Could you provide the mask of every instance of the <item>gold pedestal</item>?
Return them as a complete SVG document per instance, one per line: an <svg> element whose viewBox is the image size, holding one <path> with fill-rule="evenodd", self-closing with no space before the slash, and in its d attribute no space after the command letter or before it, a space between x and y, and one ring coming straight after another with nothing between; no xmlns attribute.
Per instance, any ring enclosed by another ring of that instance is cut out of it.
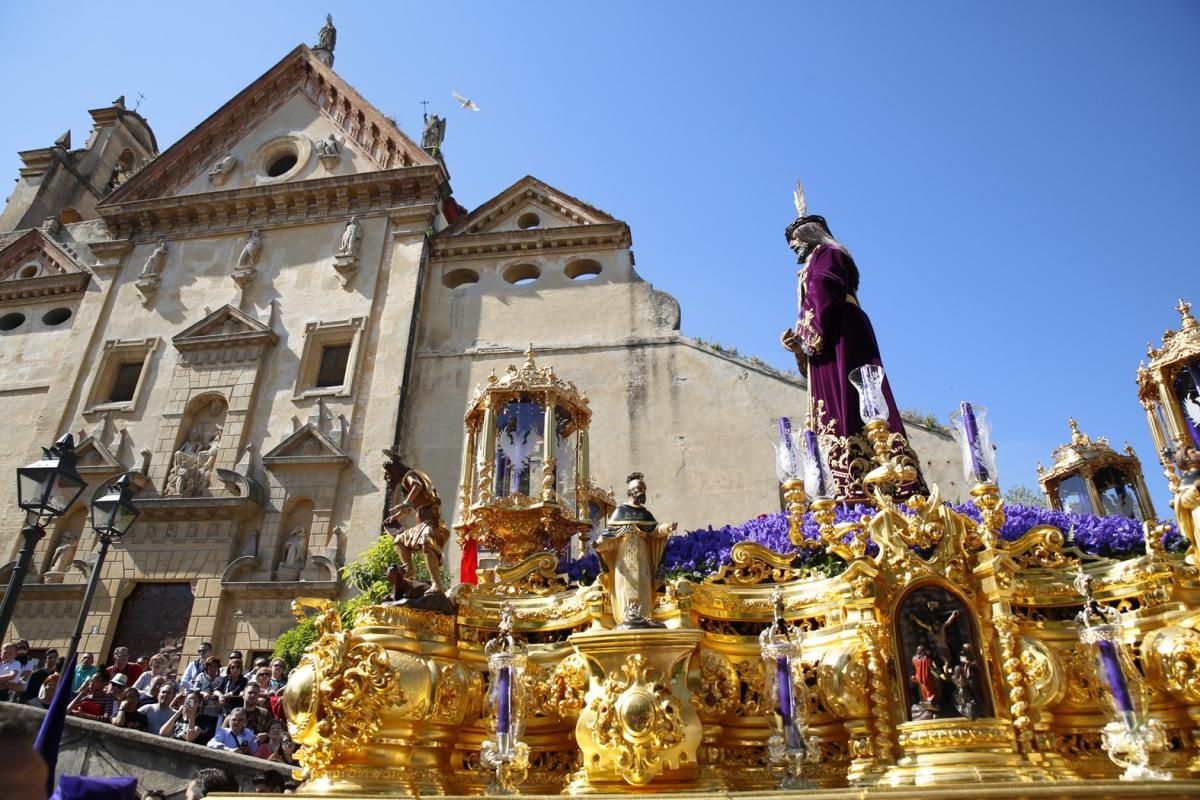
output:
<svg viewBox="0 0 1200 800"><path fill-rule="evenodd" d="M576 739L582 752L583 766L568 790L573 794L633 792L652 783L657 792L700 788L698 754L703 726L691 704L686 675L687 661L702 640L702 632L692 629L637 629L633 630L593 631L575 634L569 640L578 653L586 658L590 669L589 689L576 726Z"/></svg>
<svg viewBox="0 0 1200 800"><path fill-rule="evenodd" d="M1044 770L1023 758L1014 748L1014 733L1010 721L1001 719L941 719L926 721L901 723L897 728L900 756L878 783L883 786L927 785L972 782L985 783L1042 781L1051 779Z"/></svg>

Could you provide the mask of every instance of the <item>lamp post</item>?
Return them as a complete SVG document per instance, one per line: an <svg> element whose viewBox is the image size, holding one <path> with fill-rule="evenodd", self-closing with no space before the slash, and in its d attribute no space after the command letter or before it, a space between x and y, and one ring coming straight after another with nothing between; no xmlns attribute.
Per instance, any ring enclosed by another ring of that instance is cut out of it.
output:
<svg viewBox="0 0 1200 800"><path fill-rule="evenodd" d="M92 528L99 542L97 557L91 572L74 632L69 645L66 663L70 663L77 653L83 630L95 593L109 545L119 541L133 524L140 512L132 502L130 489L131 473L125 473L106 486L102 486L91 502Z"/></svg>
<svg viewBox="0 0 1200 800"><path fill-rule="evenodd" d="M0 640L5 638L27 571L37 544L44 535L45 525L65 512L87 486L75 469L75 447L72 435L67 433L50 448L43 448L43 457L34 463L17 469L18 481L18 504L26 513L26 521L22 531L23 543L0 609Z"/></svg>

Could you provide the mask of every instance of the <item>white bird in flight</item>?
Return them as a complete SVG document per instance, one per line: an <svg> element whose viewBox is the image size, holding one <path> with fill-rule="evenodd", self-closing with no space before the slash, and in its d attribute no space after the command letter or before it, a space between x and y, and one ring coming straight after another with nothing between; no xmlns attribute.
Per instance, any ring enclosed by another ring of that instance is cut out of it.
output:
<svg viewBox="0 0 1200 800"><path fill-rule="evenodd" d="M462 96L455 91L452 90L452 97L460 103L462 108L472 110L477 112L481 110L475 102Z"/></svg>

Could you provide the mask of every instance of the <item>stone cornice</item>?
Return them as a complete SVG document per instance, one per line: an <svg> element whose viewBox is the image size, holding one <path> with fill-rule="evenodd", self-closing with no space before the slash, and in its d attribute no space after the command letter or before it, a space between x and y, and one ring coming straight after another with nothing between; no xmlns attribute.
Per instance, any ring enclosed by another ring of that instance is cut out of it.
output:
<svg viewBox="0 0 1200 800"><path fill-rule="evenodd" d="M291 183L275 184L223 191L108 204L97 208L116 239L173 237L305 223L333 216L379 212L394 213L397 207L412 206L426 207L436 202L438 188L445 180L445 173L439 165L401 168Z"/></svg>
<svg viewBox="0 0 1200 800"><path fill-rule="evenodd" d="M431 255L436 259L451 260L483 258L527 253L576 251L631 247L631 234L628 225L622 222L605 223L522 231L514 231L433 238Z"/></svg>
<svg viewBox="0 0 1200 800"><path fill-rule="evenodd" d="M90 274L83 272L67 274L47 276L16 281L6 281L0 284L0 303L13 303L65 295L82 294L90 279Z"/></svg>

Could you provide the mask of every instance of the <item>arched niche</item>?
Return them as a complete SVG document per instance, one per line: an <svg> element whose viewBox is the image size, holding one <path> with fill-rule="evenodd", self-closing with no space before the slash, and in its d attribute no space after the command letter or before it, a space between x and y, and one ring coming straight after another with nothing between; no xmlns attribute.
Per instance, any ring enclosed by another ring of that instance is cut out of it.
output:
<svg viewBox="0 0 1200 800"><path fill-rule="evenodd" d="M206 392L195 397L189 402L178 429L171 463L163 490L165 496L194 497L207 494L212 473L217 461L228 405L224 396L214 392Z"/></svg>
<svg viewBox="0 0 1200 800"><path fill-rule="evenodd" d="M968 604L955 592L940 584L924 583L911 588L897 604L895 618L895 640L905 716L910 722L935 719L992 717L994 713L987 668L979 632L978 620Z"/></svg>
<svg viewBox="0 0 1200 800"><path fill-rule="evenodd" d="M305 565L309 553L314 516L314 504L309 498L290 498L283 515L276 554L276 575L283 580L294 580Z"/></svg>

